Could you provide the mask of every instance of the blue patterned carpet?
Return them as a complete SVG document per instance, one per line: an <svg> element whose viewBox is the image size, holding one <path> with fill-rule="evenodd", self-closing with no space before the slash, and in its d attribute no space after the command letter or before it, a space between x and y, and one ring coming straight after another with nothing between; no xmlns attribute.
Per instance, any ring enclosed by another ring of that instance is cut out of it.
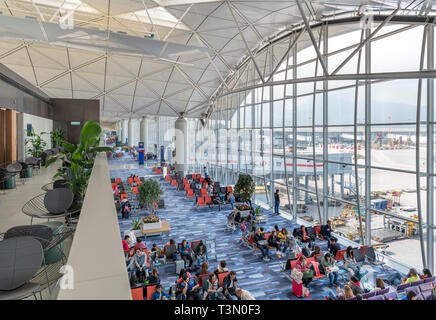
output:
<svg viewBox="0 0 436 320"><path fill-rule="evenodd" d="M132 172L137 176L156 179L160 182L164 193L163 197L167 208L158 210L158 215L169 223L172 231L167 236L147 238L145 242L149 250L154 242L161 247L172 237L177 243L185 239L189 241L211 239L216 238L217 259L209 256L209 264L210 272L216 269L219 260L225 259L229 269L237 272L239 286L249 291L258 299L278 299L282 300L299 299L291 293L291 282L280 271L279 259L273 254L274 259L265 263L260 257L260 253L241 246L239 242L242 233L238 230L233 233L226 231L226 217L230 212L230 205L221 211L216 208L211 209L203 207L199 209L194 208L192 200L184 199L184 191L178 191L172 186L161 180L153 173L151 168L140 168L136 169L124 170L110 170L111 178L121 177L124 182ZM299 226L282 216L273 215L270 211L264 211L264 215L268 215L268 222L263 225L265 232L271 231L276 223L280 228L285 227L290 231ZM328 278L313 280L309 286L311 295L309 299L325 299L331 289L328 286ZM164 287L172 285L177 278L173 264L159 267L161 282ZM386 266L384 271L380 266L364 266L362 270L367 270L369 282L373 284L376 276L385 278L394 270ZM120 230L122 235L124 231L131 228L131 221L127 219L119 219ZM111 160L109 164L131 164L135 161L126 157L123 159ZM342 271L339 280L341 287L347 282L346 271ZM326 241L317 240L317 244L324 252L326 249Z"/></svg>

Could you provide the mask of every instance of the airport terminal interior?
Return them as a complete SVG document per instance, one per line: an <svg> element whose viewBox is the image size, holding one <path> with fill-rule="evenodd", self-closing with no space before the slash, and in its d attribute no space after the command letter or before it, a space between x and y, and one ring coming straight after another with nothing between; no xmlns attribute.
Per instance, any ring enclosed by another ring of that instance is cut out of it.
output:
<svg viewBox="0 0 436 320"><path fill-rule="evenodd" d="M435 239L435 116L436 2L415 0L0 0L0 300L436 300Z"/></svg>

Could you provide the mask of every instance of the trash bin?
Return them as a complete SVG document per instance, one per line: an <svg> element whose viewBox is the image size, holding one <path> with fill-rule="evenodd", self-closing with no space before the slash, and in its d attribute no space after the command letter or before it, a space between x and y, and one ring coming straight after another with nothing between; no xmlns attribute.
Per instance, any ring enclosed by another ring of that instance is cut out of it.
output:
<svg viewBox="0 0 436 320"><path fill-rule="evenodd" d="M15 176L11 176L10 178L4 181L1 185L1 189L15 189L16 187L15 180Z"/></svg>

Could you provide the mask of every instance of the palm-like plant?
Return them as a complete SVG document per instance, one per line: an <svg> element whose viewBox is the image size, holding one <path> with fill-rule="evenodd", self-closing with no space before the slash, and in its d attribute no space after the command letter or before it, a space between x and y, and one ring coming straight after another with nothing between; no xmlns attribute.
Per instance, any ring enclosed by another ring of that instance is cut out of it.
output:
<svg viewBox="0 0 436 320"><path fill-rule="evenodd" d="M247 174L240 174L238 178L238 180L235 186L234 190L236 194L239 194L240 198L244 200L251 200L252 194L254 193L255 189L255 184L251 175Z"/></svg>
<svg viewBox="0 0 436 320"><path fill-rule="evenodd" d="M140 200L142 203L147 205L150 211L151 216L153 213L153 206L160 198L160 197L163 193L158 182L156 180L152 179L148 179L141 183L138 189L138 196Z"/></svg>
<svg viewBox="0 0 436 320"><path fill-rule="evenodd" d="M61 146L63 141L64 141L64 135L63 131L59 128L56 129L50 133L52 141L52 144L54 148L59 147Z"/></svg>
<svg viewBox="0 0 436 320"><path fill-rule="evenodd" d="M80 134L80 140L78 145L72 144L65 141L61 144L64 149L63 151L47 159L45 167L47 167L59 159L62 161L62 166L58 168L58 171L54 177L60 177L64 178L75 196L75 200L80 200L84 197L93 166L95 155L99 152L111 151L113 148L98 146L101 132L101 128L99 124L90 120L85 123Z"/></svg>
<svg viewBox="0 0 436 320"><path fill-rule="evenodd" d="M48 133L44 132L40 132L40 134L36 133L33 128L30 130L26 130L27 136L29 136L30 137L25 139L25 144L26 148L30 143L30 147L27 148L27 153L33 157L40 158L45 149L46 145L46 141L42 139L42 136Z"/></svg>

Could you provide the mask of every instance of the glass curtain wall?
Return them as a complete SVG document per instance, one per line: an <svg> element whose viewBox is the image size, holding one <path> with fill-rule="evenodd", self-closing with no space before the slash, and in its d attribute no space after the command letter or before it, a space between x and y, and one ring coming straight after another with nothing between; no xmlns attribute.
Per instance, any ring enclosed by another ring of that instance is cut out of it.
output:
<svg viewBox="0 0 436 320"><path fill-rule="evenodd" d="M434 36L433 25L423 23L389 22L373 35L379 24L363 25L356 23L330 23L312 29L321 57L321 61L306 30L298 30L260 50L254 58L241 63L238 69L228 81L227 87L221 87L213 106L213 111L204 127L198 120L190 120L189 129L196 141L190 147L190 158L196 170L206 165L214 178L228 185L235 184L239 173L250 173L256 182L255 202L271 205L272 194L277 188L281 192L281 213L317 224L332 220L336 232L353 241L382 246L389 255L403 263L420 268L425 265L432 269L434 264L434 124L434 79L422 75L422 70L434 70ZM364 77L375 72L378 76ZM324 67L330 76L325 77Z"/></svg>

